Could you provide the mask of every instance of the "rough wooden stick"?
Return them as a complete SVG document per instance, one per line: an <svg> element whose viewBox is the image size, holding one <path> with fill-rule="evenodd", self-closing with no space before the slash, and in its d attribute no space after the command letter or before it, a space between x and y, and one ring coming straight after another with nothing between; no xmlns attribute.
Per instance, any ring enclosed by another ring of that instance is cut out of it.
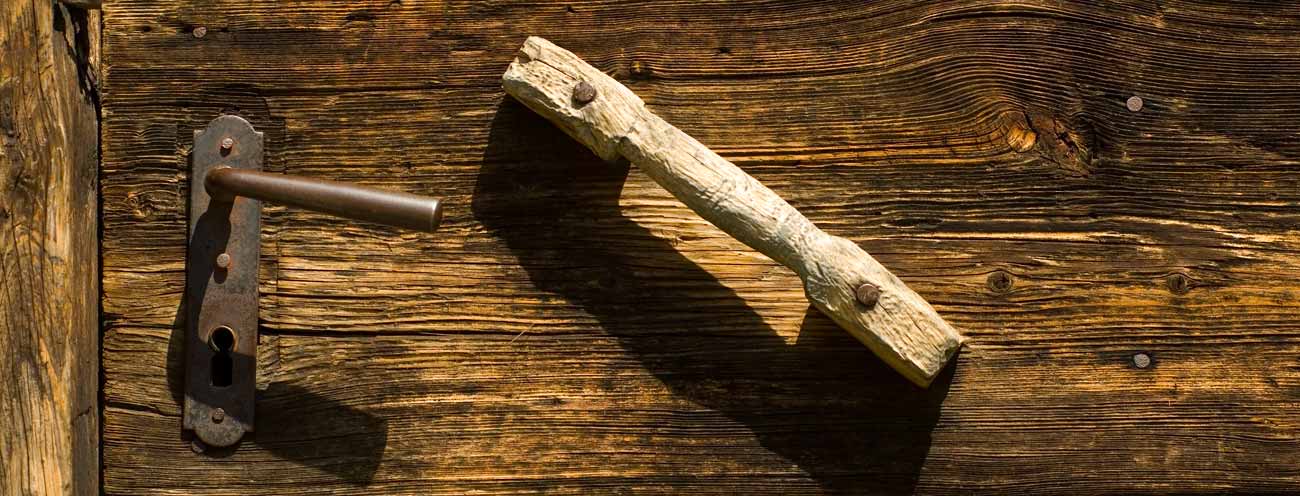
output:
<svg viewBox="0 0 1300 496"><path fill-rule="evenodd" d="M732 236L800 274L808 300L895 369L917 384L926 387L961 346L963 338L922 298L852 241L826 234L768 188L685 133L650 112L633 92L571 53L539 37L529 37L502 78L506 92L559 127L607 161L625 157L698 214Z"/></svg>

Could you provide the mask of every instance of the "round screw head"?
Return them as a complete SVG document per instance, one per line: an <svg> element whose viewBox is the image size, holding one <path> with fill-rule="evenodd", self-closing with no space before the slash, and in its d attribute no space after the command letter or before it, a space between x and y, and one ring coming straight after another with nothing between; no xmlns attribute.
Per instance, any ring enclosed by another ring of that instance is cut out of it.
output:
<svg viewBox="0 0 1300 496"><path fill-rule="evenodd" d="M986 283L987 287L994 293L1005 293L1010 291L1014 283L1011 275L1005 271L1001 270L993 271L987 278Z"/></svg>
<svg viewBox="0 0 1300 496"><path fill-rule="evenodd" d="M212 412L211 416L211 420L215 423L220 423L224 421L226 416L223 408L217 408Z"/></svg>
<svg viewBox="0 0 1300 496"><path fill-rule="evenodd" d="M575 86L573 90L573 100L582 106L592 101L597 95L597 89L586 81L580 81Z"/></svg>
<svg viewBox="0 0 1300 496"><path fill-rule="evenodd" d="M1140 369L1144 369L1149 367L1152 363L1152 359L1150 355L1144 352L1140 352L1133 355L1132 359L1134 366Z"/></svg>
<svg viewBox="0 0 1300 496"><path fill-rule="evenodd" d="M870 283L866 283L859 286L855 291L855 299L861 304L869 309L874 307L877 303L881 294L880 289L876 286Z"/></svg>
<svg viewBox="0 0 1300 496"><path fill-rule="evenodd" d="M231 256L227 253L220 253L216 258L216 264L218 268L224 269L228 269L231 263Z"/></svg>
<svg viewBox="0 0 1300 496"><path fill-rule="evenodd" d="M192 35L196 38L203 38L207 33L207 28L202 26L193 28Z"/></svg>
<svg viewBox="0 0 1300 496"><path fill-rule="evenodd" d="M221 141L220 145L223 150L229 150L233 148L234 144L234 140L230 137L226 137Z"/></svg>
<svg viewBox="0 0 1300 496"><path fill-rule="evenodd" d="M1144 104L1143 99L1137 96L1132 96L1126 100L1126 108L1132 112L1137 112L1141 110Z"/></svg>

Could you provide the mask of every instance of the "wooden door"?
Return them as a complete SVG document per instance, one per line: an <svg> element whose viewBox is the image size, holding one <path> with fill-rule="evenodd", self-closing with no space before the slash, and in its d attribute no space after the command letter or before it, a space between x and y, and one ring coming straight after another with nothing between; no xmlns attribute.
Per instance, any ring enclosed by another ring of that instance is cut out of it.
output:
<svg viewBox="0 0 1300 496"><path fill-rule="evenodd" d="M820 493L1038 493L1294 491L1300 483L1300 212L1300 128L1300 20L1284 7L1175 2L646 2L115 0L104 7L103 164L103 491L108 494ZM806 303L797 276L711 227L628 164L606 164L502 92L499 78L527 35L545 36L616 77L664 117L771 187L828 232L854 240L898 274L971 339L956 361L927 391L909 384ZM181 426L188 156L194 131L220 114L240 114L266 135L266 169L441 196L448 207L440 233L420 234L266 204L263 211L256 432L235 449L195 453Z"/></svg>

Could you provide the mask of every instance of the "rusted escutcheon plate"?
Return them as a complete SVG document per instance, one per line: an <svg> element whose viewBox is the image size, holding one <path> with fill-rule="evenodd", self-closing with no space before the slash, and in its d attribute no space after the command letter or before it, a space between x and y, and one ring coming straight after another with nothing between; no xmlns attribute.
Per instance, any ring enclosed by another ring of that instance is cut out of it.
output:
<svg viewBox="0 0 1300 496"><path fill-rule="evenodd" d="M190 234L187 257L186 356L186 388L183 427L194 431L203 442L212 446L232 446L254 428L254 410L258 308L258 267L260 251L260 202L248 198L214 199L204 187L204 178L212 168L225 166L244 169L261 170L264 136L239 116L224 115L212 120L205 129L195 132L191 159L189 229Z"/></svg>

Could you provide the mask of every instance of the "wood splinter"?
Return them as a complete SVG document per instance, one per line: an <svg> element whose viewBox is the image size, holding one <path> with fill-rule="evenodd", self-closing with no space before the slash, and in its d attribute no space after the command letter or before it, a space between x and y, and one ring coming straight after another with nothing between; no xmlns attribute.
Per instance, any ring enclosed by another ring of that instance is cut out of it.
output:
<svg viewBox="0 0 1300 496"><path fill-rule="evenodd" d="M649 111L642 100L624 86L571 53L539 37L529 37L502 78L505 91L608 161L626 158L698 214L732 236L795 271L802 279L808 300L910 381L926 388L958 350L964 338L923 299L855 243L823 232L774 192L702 144ZM874 296L862 302L859 294Z"/></svg>

